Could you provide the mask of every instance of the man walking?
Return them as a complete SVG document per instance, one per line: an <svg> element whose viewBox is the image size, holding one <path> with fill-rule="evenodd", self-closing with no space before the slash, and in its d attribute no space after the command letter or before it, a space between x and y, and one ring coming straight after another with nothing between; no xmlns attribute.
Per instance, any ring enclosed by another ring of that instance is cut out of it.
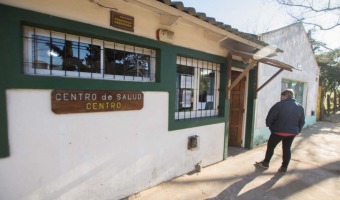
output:
<svg viewBox="0 0 340 200"><path fill-rule="evenodd" d="M274 150L278 143L282 141L282 148L283 152L282 159L282 164L278 172L286 173L291 157L291 146L295 136L299 134L305 122L305 118L304 111L303 107L294 99L294 91L291 89L285 89L281 94L281 101L275 104L269 111L266 120L266 126L270 128L271 134L267 144L267 148L264 160L260 162L256 162L256 165L266 169L269 168L269 164L274 152Z"/></svg>

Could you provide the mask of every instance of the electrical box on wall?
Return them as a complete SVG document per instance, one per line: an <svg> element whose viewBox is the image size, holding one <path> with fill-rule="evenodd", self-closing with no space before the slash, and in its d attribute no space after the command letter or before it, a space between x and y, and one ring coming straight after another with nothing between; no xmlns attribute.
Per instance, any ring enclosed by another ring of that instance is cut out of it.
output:
<svg viewBox="0 0 340 200"><path fill-rule="evenodd" d="M170 31L171 30L162 29L158 29L156 33L157 40L164 42L171 43L173 42L174 38L174 32Z"/></svg>
<svg viewBox="0 0 340 200"><path fill-rule="evenodd" d="M188 139L188 150L195 150L199 149L199 136L195 135L193 136L189 136Z"/></svg>

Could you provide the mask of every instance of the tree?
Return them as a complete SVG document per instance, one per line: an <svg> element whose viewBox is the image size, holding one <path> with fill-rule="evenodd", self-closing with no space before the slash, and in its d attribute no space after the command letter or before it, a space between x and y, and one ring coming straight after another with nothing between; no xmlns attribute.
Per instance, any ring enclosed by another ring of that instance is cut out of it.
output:
<svg viewBox="0 0 340 200"><path fill-rule="evenodd" d="M333 105L336 110L337 105L336 101L336 97L339 96L340 80L340 48L337 48L337 49L317 55L316 54L316 59L318 64L320 68L320 82L322 86L322 90L321 99L325 101L327 93L328 94L332 94L333 92L334 101ZM329 107L328 110L330 109Z"/></svg>
<svg viewBox="0 0 340 200"><path fill-rule="evenodd" d="M316 59L320 68L320 80L324 83L327 90L330 91L333 89L337 89L340 85L340 75L339 77L340 71L340 48L339 48L332 51L326 52L316 56Z"/></svg>
<svg viewBox="0 0 340 200"><path fill-rule="evenodd" d="M276 2L285 7L289 7L288 14L298 22L302 22L306 25L312 25L313 27L317 27L321 30L330 30L340 25L340 0L275 0ZM327 20L321 19L323 18L327 18Z"/></svg>
<svg viewBox="0 0 340 200"><path fill-rule="evenodd" d="M315 31L314 29L311 29L307 31L307 35L311 44L312 52L313 50L314 54L318 54L323 53L323 48L327 50L328 51L334 51L334 50L327 47L325 43L317 40L313 38L313 33L314 35Z"/></svg>

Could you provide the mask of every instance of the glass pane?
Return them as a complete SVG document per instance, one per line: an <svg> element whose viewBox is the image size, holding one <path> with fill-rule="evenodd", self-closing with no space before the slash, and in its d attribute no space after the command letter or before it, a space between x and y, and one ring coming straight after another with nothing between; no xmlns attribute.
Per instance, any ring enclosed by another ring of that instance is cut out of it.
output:
<svg viewBox="0 0 340 200"><path fill-rule="evenodd" d="M42 36L38 35L34 35L33 37L35 42L32 43L33 47L32 46L33 52L33 67L37 69L49 69L50 67L51 60L50 57L52 55L56 55L55 52L53 52L51 51L49 46L50 42L50 37Z"/></svg>
<svg viewBox="0 0 340 200"><path fill-rule="evenodd" d="M125 52L125 55L123 59L124 61L124 63L126 67L125 75L134 76L138 76L137 67L137 54L128 52Z"/></svg>
<svg viewBox="0 0 340 200"><path fill-rule="evenodd" d="M89 72L96 73L100 73L100 46L89 44L84 43L80 43L79 46L79 61L81 61L80 67L79 70L83 72Z"/></svg>
<svg viewBox="0 0 340 200"><path fill-rule="evenodd" d="M294 97L297 101L298 102L302 105L303 105L303 97L304 87L304 83L298 82L287 80L282 80L282 83L281 88L283 92L286 89L293 89L293 90L295 93L295 97Z"/></svg>
<svg viewBox="0 0 340 200"><path fill-rule="evenodd" d="M189 66L177 65L177 90L176 111L192 111L193 109L193 99L194 91L194 68Z"/></svg>
<svg viewBox="0 0 340 200"><path fill-rule="evenodd" d="M126 70L124 64L124 60L123 58L125 57L124 52L119 50L109 49L105 48L105 74L124 75Z"/></svg>
<svg viewBox="0 0 340 200"><path fill-rule="evenodd" d="M141 54L130 52L123 51L119 50L110 49L106 48L105 51L105 73L107 74L120 75L130 76L143 77L150 77L150 56L148 55Z"/></svg>
<svg viewBox="0 0 340 200"><path fill-rule="evenodd" d="M201 73L199 85L199 106L202 107L198 109L201 109L206 110L210 110L214 108L214 91L215 75L212 70L204 69L200 69Z"/></svg>
<svg viewBox="0 0 340 200"><path fill-rule="evenodd" d="M137 76L142 77L150 77L150 56L148 55L139 54L135 54L135 63L132 69L130 69L133 74L136 73Z"/></svg>
<svg viewBox="0 0 340 200"><path fill-rule="evenodd" d="M82 67L83 68L81 60L79 58L79 43L77 42L66 40L63 45L64 45L62 48L61 54L60 54L63 60L63 70L70 71L82 71Z"/></svg>
<svg viewBox="0 0 340 200"><path fill-rule="evenodd" d="M52 62L52 69L55 70L73 70L69 68L67 60L66 61L67 58L72 56L73 54L72 47L72 43L65 43L65 40L63 39L52 38L52 44L50 45L51 51L50 49L51 54L50 55Z"/></svg>

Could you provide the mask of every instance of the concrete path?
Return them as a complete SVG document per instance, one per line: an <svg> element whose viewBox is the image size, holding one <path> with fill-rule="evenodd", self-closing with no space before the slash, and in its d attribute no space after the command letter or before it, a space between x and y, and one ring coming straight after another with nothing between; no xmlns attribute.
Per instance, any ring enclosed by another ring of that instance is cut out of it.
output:
<svg viewBox="0 0 340 200"><path fill-rule="evenodd" d="M284 199L291 200L327 200L340 199L340 123L324 122L318 122L314 125L304 129L302 133L294 140L292 148L292 159L287 174L276 173L281 164L281 157L282 153L280 143L276 149L268 170L259 169L252 164L256 161L262 161L267 146L263 145L252 150L244 151L239 154L230 157L226 160L216 164L203 168L201 172L190 175L185 175L161 184L157 186L134 195L127 199L132 200L216 200L227 200L240 199L253 200L280 200ZM232 148L230 154L236 150Z"/></svg>

